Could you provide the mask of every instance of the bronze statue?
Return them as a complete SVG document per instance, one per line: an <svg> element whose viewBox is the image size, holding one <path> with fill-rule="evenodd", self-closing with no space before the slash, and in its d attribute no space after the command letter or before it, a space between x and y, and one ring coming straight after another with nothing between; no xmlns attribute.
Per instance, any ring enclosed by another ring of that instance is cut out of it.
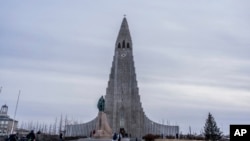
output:
<svg viewBox="0 0 250 141"><path fill-rule="evenodd" d="M100 112L101 110L103 113L105 106L105 101L102 95L98 102L97 106Z"/></svg>

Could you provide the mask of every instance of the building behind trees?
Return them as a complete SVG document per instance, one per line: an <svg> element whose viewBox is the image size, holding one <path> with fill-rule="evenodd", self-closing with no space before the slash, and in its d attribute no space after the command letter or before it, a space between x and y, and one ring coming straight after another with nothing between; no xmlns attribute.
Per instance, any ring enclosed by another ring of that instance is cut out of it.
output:
<svg viewBox="0 0 250 141"><path fill-rule="evenodd" d="M15 132L17 128L18 121L13 119L9 117L8 112L8 107L6 104L2 106L0 112L0 136L5 136L11 133L11 131L13 125L13 129L14 133ZM14 127L13 124L13 123L14 121Z"/></svg>

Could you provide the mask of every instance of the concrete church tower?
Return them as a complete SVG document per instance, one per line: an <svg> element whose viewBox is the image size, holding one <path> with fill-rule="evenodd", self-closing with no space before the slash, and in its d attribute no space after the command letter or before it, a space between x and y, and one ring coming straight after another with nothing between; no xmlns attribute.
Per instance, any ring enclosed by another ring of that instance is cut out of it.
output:
<svg viewBox="0 0 250 141"><path fill-rule="evenodd" d="M117 132L124 131L133 138L140 138L147 134L156 134L166 136L174 136L179 133L179 126L173 125L166 125L154 122L147 117L144 113L140 99L139 91L137 83L134 63L133 56L133 46L129 29L128 24L126 18L123 18L121 26L115 45L115 50L112 65L105 97L105 105L104 112L106 113L108 122L113 132ZM96 127L96 123L99 121L97 117L92 120L86 123L71 125L66 125L66 132L65 136L89 136L93 131Z"/></svg>
<svg viewBox="0 0 250 141"><path fill-rule="evenodd" d="M108 86L106 90L105 103L105 112L109 121L109 123L113 131L119 132L122 128L127 133L133 136L137 135L137 136L142 134L143 125L144 121L144 115L142 107L140 100L139 92L137 84L136 76L133 58L133 46L129 30L128 23L125 17L122 22L121 26L115 45L115 51L112 64L111 72L109 77Z"/></svg>

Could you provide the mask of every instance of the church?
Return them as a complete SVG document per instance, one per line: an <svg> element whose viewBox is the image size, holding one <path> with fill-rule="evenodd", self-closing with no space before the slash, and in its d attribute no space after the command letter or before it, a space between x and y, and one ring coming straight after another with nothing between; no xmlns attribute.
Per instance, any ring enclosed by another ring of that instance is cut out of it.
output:
<svg viewBox="0 0 250 141"><path fill-rule="evenodd" d="M104 111L107 115L108 122L114 133L122 131L132 138L141 138L145 135L150 133L155 134L166 136L179 134L179 126L164 125L153 121L148 118L144 112L140 99L139 90L136 78L136 75L133 57L133 46L128 24L126 17L124 17L118 35L115 45L115 53L114 53L112 65L105 97L105 107ZM69 125L66 126L66 132L65 136L89 136L91 131L95 129L97 118L96 118L91 121L83 124Z"/></svg>

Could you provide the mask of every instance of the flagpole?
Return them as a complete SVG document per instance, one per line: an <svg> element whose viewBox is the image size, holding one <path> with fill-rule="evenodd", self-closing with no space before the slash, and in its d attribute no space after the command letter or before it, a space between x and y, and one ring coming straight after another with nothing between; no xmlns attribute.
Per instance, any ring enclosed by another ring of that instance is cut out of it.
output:
<svg viewBox="0 0 250 141"><path fill-rule="evenodd" d="M21 91L19 90L18 98L17 101L15 110L14 117L11 130L11 135L13 132L13 130L15 122L16 113L18 106L19 98Z"/></svg>

